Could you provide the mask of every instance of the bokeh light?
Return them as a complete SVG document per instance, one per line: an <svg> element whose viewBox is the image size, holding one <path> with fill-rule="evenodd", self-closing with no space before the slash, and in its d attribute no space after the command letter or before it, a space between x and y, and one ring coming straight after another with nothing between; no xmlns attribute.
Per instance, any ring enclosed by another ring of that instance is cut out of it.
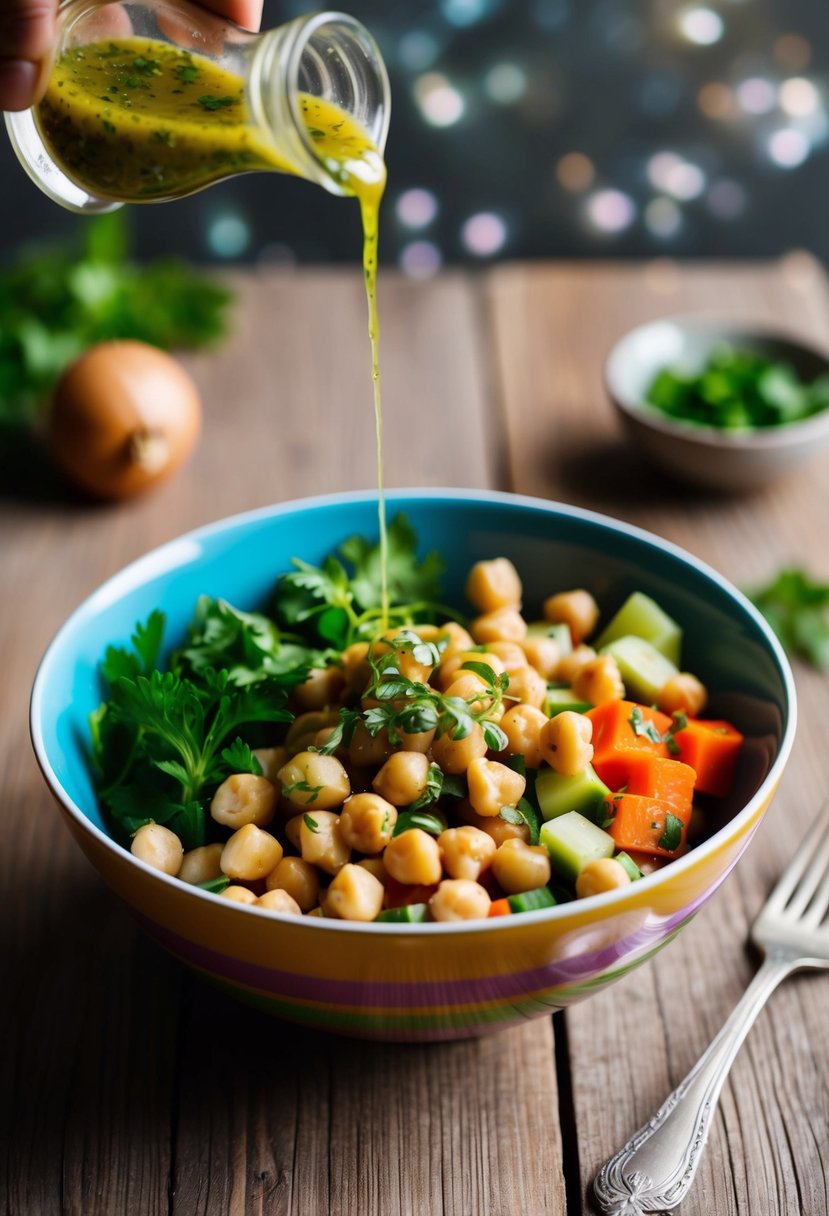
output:
<svg viewBox="0 0 829 1216"><path fill-rule="evenodd" d="M782 110L791 117L806 117L813 114L820 108L821 100L817 89L811 81L802 77L792 77L783 82L779 90L779 103Z"/></svg>
<svg viewBox="0 0 829 1216"><path fill-rule="evenodd" d="M486 17L497 7L497 0L441 0L439 7L441 14L450 25L460 28L464 28L475 25Z"/></svg>
<svg viewBox="0 0 829 1216"><path fill-rule="evenodd" d="M440 53L440 44L437 38L431 33L425 30L410 30L401 37L398 46L398 52L399 58L404 67L415 72L424 71L432 67Z"/></svg>
<svg viewBox="0 0 829 1216"><path fill-rule="evenodd" d="M699 196L704 190L706 183L705 174L699 166L688 161L672 151L663 151L650 156L646 167L648 178L653 186L681 201L689 201Z"/></svg>
<svg viewBox="0 0 829 1216"><path fill-rule="evenodd" d="M739 218L746 211L747 201L747 194L742 185L731 179L720 179L712 184L706 194L706 204L713 215L720 220L727 221Z"/></svg>
<svg viewBox="0 0 829 1216"><path fill-rule="evenodd" d="M585 214L589 224L598 232L609 234L622 233L635 221L637 210L634 200L627 194L616 189L602 189L591 194L586 198Z"/></svg>
<svg viewBox="0 0 829 1216"><path fill-rule="evenodd" d="M415 97L425 120L431 125L437 127L447 127L453 125L464 115L465 103L462 95L442 73L430 72L419 77L415 84Z"/></svg>
<svg viewBox="0 0 829 1216"><path fill-rule="evenodd" d="M802 71L810 64L812 57L812 48L807 39L799 33L786 33L777 38L773 46L773 53L776 60L788 70L796 72Z"/></svg>
<svg viewBox="0 0 829 1216"><path fill-rule="evenodd" d="M595 169L593 163L588 156L580 152L570 152L561 157L556 166L556 176L561 186L565 189L572 192L582 192L591 186L595 178Z"/></svg>
<svg viewBox="0 0 829 1216"><path fill-rule="evenodd" d="M772 161L781 168L795 168L802 164L808 157L810 152L810 143L806 135L796 128L787 127L779 129L771 134L766 141L767 152Z"/></svg>
<svg viewBox="0 0 829 1216"><path fill-rule="evenodd" d="M395 207L398 220L405 226L414 229L426 227L436 218L439 208L438 199L432 191L422 188L412 188L405 191L398 197Z"/></svg>
<svg viewBox="0 0 829 1216"><path fill-rule="evenodd" d="M706 117L714 119L724 119L732 115L735 107L733 94L729 86L721 82L709 82L700 89L697 98L697 104L699 109Z"/></svg>
<svg viewBox="0 0 829 1216"><path fill-rule="evenodd" d="M497 104L509 105L521 99L526 92L528 83L526 71L518 64L511 62L504 62L495 65L487 72L484 78L484 89L488 97Z"/></svg>
<svg viewBox="0 0 829 1216"><path fill-rule="evenodd" d="M682 213L676 202L672 199L660 196L652 200L645 209L644 216L644 222L649 232L656 237L662 239L670 239L677 235L682 226L683 220Z"/></svg>
<svg viewBox="0 0 829 1216"><path fill-rule="evenodd" d="M771 81L763 77L751 77L742 81L736 88L736 98L739 106L744 112L755 115L759 115L768 113L775 108L777 100L776 91Z"/></svg>
<svg viewBox="0 0 829 1216"><path fill-rule="evenodd" d="M207 243L210 250L215 256L224 259L236 259L247 251L251 242L251 232L249 224L241 215L231 212L226 212L214 217L209 223L207 230Z"/></svg>
<svg viewBox="0 0 829 1216"><path fill-rule="evenodd" d="M433 242L425 241L417 241L409 243L402 248L399 258L399 264L401 268L409 277L417 279L425 279L431 277L439 271L443 261L441 251Z"/></svg>
<svg viewBox="0 0 829 1216"><path fill-rule="evenodd" d="M708 7L694 7L686 9L680 13L678 20L678 27L680 32L688 41L701 46L712 45L721 39L725 31L724 21L718 12Z"/></svg>
<svg viewBox="0 0 829 1216"><path fill-rule="evenodd" d="M461 239L464 247L476 257L490 257L499 252L506 243L508 232L506 223L502 217L492 212L481 212L469 217L462 226Z"/></svg>

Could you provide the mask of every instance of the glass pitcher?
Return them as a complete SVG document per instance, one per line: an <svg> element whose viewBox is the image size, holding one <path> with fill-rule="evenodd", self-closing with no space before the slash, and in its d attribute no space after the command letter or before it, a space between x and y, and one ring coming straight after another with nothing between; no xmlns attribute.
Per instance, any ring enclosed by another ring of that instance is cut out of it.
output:
<svg viewBox="0 0 829 1216"><path fill-rule="evenodd" d="M110 210L126 202L157 202L185 196L239 172L267 170L300 175L339 195L355 193L355 179L367 187L384 179L383 152L389 124L390 95L387 71L373 38L357 20L340 12L317 12L261 34L252 34L185 0L65 0L59 11L59 33L49 85L43 101L27 112L5 115L10 139L27 173L48 196L70 210L87 213Z"/></svg>

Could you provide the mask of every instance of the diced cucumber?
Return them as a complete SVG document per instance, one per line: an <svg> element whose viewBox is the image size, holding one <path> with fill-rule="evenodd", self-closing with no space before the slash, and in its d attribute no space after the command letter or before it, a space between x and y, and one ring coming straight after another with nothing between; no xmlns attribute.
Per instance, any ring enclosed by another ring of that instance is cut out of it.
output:
<svg viewBox="0 0 829 1216"><path fill-rule="evenodd" d="M508 902L513 913L528 912L555 905L556 901L551 889L545 886L508 897Z"/></svg>
<svg viewBox="0 0 829 1216"><path fill-rule="evenodd" d="M623 867L633 881L643 878L643 874L634 860L625 852L620 852L615 855L614 859Z"/></svg>
<svg viewBox="0 0 829 1216"><path fill-rule="evenodd" d="M680 665L682 633L681 627L652 599L641 592L633 592L593 644L599 650L618 639L630 635L645 639L674 664Z"/></svg>
<svg viewBox="0 0 829 1216"><path fill-rule="evenodd" d="M611 642L601 649L601 653L612 656L617 662L625 687L628 699L652 706L658 699L659 694L667 682L678 673L678 667L650 642L638 636L626 635Z"/></svg>
<svg viewBox="0 0 829 1216"><path fill-rule="evenodd" d="M609 834L576 811L571 811L545 823L541 828L540 841L548 850L554 871L574 882L582 869L589 861L611 857L615 851L615 842Z"/></svg>
<svg viewBox="0 0 829 1216"><path fill-rule="evenodd" d="M422 923L428 919L428 905L423 902L382 910L375 919L379 922L406 923Z"/></svg>
<svg viewBox="0 0 829 1216"><path fill-rule="evenodd" d="M544 711L549 718L565 711L584 713L591 708L590 704L579 699L574 693L570 686L562 686L548 685L544 706Z"/></svg>
<svg viewBox="0 0 829 1216"><path fill-rule="evenodd" d="M602 821L606 816L604 812L604 801L611 793L610 788L601 781L592 766L588 764L583 771L573 776L564 776L549 768L540 768L536 777L535 789L536 797L542 816L545 820L552 820L569 812L576 811L591 820L601 811Z"/></svg>
<svg viewBox="0 0 829 1216"><path fill-rule="evenodd" d="M553 624L546 621L537 621L529 623L527 632L529 636L552 637L558 643L560 652L562 657L571 653L573 648L571 635L569 627L565 622Z"/></svg>

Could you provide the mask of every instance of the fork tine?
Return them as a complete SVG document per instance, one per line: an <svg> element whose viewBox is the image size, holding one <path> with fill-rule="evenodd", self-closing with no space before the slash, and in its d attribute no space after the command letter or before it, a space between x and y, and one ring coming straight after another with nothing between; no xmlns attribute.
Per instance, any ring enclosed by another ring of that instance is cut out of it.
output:
<svg viewBox="0 0 829 1216"><path fill-rule="evenodd" d="M829 869L829 833L820 842L815 851L812 858L795 889L785 910L787 914L798 918L802 917L809 903L821 882L826 880Z"/></svg>
<svg viewBox="0 0 829 1216"><path fill-rule="evenodd" d="M807 833L799 848L768 898L766 906L769 911L781 912L789 900L810 862L821 839L829 838L829 802L827 802Z"/></svg>

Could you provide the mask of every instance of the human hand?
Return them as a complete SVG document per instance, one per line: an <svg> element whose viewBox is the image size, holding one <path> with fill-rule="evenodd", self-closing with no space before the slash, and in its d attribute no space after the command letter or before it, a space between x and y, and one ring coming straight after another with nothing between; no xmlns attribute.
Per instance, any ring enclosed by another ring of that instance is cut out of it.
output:
<svg viewBox="0 0 829 1216"><path fill-rule="evenodd" d="M26 109L39 100L46 85L45 70L54 43L58 0L0 0L0 110L18 111ZM261 20L263 0L204 0L204 6L246 29L257 30Z"/></svg>

